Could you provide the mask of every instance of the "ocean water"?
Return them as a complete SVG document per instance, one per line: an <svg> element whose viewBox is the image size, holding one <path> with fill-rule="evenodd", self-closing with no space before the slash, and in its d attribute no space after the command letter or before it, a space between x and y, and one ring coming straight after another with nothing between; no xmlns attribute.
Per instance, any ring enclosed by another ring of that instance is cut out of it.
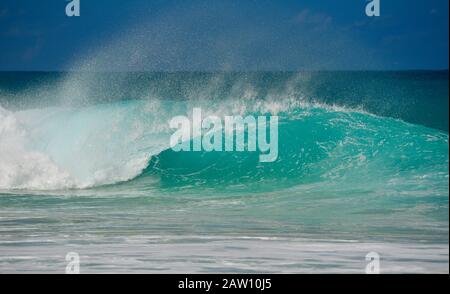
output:
<svg viewBox="0 0 450 294"><path fill-rule="evenodd" d="M380 256L380 271L386 273L448 273L449 263L449 172L448 111L449 95L448 72L278 72L244 73L109 73L83 72L47 73L0 73L0 272L45 272L64 273L67 263L65 256L69 251L80 254L80 268L83 273L112 272L192 273L216 272L365 273L368 252L377 252ZM277 162L261 164L258 152L175 152L170 149L170 118L179 115L192 116L193 107L200 107L205 115L279 115L279 149Z"/></svg>

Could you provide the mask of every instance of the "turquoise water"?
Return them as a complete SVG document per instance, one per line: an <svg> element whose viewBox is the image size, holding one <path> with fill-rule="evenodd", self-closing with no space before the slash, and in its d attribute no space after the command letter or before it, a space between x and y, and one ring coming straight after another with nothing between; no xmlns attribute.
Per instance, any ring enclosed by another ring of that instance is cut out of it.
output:
<svg viewBox="0 0 450 294"><path fill-rule="evenodd" d="M365 254L373 250L380 254L383 272L448 272L448 190L448 72L319 72L313 73L122 73L110 74L88 73L1 73L0 81L0 272L64 272L66 252L80 252L82 272L123 272L129 269L141 272L365 272ZM170 119L177 115L190 115L195 106L210 115L279 115L279 157L274 163L260 163L256 152L175 152L170 149Z"/></svg>

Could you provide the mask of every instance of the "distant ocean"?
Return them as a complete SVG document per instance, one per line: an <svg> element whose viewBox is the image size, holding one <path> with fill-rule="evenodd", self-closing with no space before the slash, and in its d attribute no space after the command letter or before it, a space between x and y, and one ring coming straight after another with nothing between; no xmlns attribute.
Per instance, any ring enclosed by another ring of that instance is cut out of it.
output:
<svg viewBox="0 0 450 294"><path fill-rule="evenodd" d="M449 273L449 71L407 71L403 72L368 72L116 73L75 72L55 73L0 72L0 272L64 272L66 265L65 255L69 252L79 252L81 273L104 272L202 273L211 272L364 273L367 262L364 256L373 251L380 254L380 272ZM167 122L176 115L189 115L196 106L209 115L279 115L279 153L277 162L261 163L256 152L174 152L169 147L171 131Z"/></svg>

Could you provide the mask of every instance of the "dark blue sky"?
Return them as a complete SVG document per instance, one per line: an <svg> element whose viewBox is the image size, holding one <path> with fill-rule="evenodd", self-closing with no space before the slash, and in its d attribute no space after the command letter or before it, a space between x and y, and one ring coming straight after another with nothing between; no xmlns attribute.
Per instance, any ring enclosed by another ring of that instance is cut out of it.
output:
<svg viewBox="0 0 450 294"><path fill-rule="evenodd" d="M318 69L341 70L373 69L378 70L411 69L448 69L448 0L381 0L381 17L370 18L365 15L366 0L239 0L207 0L199 1L179 0L81 0L81 16L69 18L65 14L66 0L0 0L0 70L215 70L314 70Z"/></svg>

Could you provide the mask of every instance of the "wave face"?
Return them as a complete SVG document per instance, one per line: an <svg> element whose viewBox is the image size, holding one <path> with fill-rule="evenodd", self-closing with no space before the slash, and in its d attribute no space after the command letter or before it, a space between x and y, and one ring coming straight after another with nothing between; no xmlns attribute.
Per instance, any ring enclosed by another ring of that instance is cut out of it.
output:
<svg viewBox="0 0 450 294"><path fill-rule="evenodd" d="M422 127L408 124L397 120L382 118L363 113L312 106L295 110L294 114L282 115L279 133L279 156L277 161L271 164L258 162L258 154L237 152L210 153L206 152L174 152L168 149L153 158L144 175L157 175L164 186L204 186L255 191L274 191L285 188L293 188L300 191L321 185L329 190L323 194L332 194L334 190L343 193L365 193L380 192L412 194L430 193L437 195L446 195L448 187L448 138L446 134Z"/></svg>
<svg viewBox="0 0 450 294"><path fill-rule="evenodd" d="M337 106L303 96L302 86L312 84L310 75L273 76L248 74L239 78L217 74L212 76L186 74L176 78L171 75L150 77L119 75L113 79L103 76L94 83L90 78L89 83L103 88L102 95L98 95L86 104L87 98L75 95L72 84L78 87L85 85L85 80L71 77L57 93L44 92L48 97L64 96L63 102L56 106L10 111L0 108L0 189L18 189L49 190L97 187L135 180L165 187L207 187L230 186L245 189L273 189L318 183L345 185L350 189L370 183L381 188L390 183L404 186L405 192L417 186L446 188L448 177L448 133L392 118L372 114L350 106ZM201 107L205 115L260 115L275 114L280 116L278 160L272 164L258 162L259 154L250 152L175 152L168 148L171 132L168 121L175 115L190 115L193 107ZM39 91L16 91L14 97L30 100L29 96L44 97ZM121 91L108 89L109 84L126 84ZM132 86L139 89L140 99L119 99L127 96L137 98ZM66 93L74 94L72 103L67 103ZM144 93L144 85L148 83L154 86ZM164 85L155 90L155 83ZM172 99L178 94L183 99ZM87 94L93 91L80 91Z"/></svg>
<svg viewBox="0 0 450 294"><path fill-rule="evenodd" d="M268 111L275 112L280 117L279 136L279 157L275 163L259 163L259 154L254 152L174 152L169 147L170 130L168 123L172 115L188 114L190 104L201 104L205 102L128 101L77 108L65 108L61 107L11 112L1 109L1 174L0 189L50 189L85 188L118 183L144 177L158 177L162 185L210 186L227 185L240 186L253 189L252 185L269 189L318 182L343 182L351 188L360 183L377 182L382 186L389 182L406 182L410 179L416 179L416 183L432 187L444 183L448 175L448 135L442 132L392 119L343 108L285 100L277 103L273 101L263 101L259 104L226 101L208 112L218 115L230 104L234 106L234 114L264 114Z"/></svg>

